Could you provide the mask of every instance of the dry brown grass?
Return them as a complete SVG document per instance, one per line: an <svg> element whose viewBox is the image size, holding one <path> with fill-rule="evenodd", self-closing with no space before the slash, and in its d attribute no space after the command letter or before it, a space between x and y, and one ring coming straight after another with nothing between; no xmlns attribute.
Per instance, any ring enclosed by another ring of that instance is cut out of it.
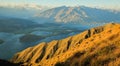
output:
<svg viewBox="0 0 120 66"><path fill-rule="evenodd" d="M119 66L120 64L120 24L108 24L105 26L94 28L93 28L82 33L62 40L56 40L46 44L41 44L34 47L30 49L26 50L23 51L17 54L12 60L13 62L17 62L18 63L24 60L24 63L25 61L27 65L31 64L35 65L35 64L43 66ZM40 56L41 58L40 58L39 62L35 62ZM41 57L41 55L44 53L45 54ZM44 49L44 52L42 52L43 51ZM27 53L29 54L26 54Z"/></svg>

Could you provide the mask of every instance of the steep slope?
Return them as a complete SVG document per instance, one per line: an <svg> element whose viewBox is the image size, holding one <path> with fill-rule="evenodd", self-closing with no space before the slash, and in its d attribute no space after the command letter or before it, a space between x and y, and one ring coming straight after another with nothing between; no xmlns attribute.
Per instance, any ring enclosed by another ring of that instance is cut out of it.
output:
<svg viewBox="0 0 120 66"><path fill-rule="evenodd" d="M72 23L78 23L83 24L96 22L94 23L102 22L113 22L111 21L116 22L120 22L120 12L118 11L114 11L116 12L106 9L94 8L82 6L76 7L69 7L63 6L61 7L53 8L45 11L41 13L36 15L34 18L40 20L44 21L45 19L45 22L51 22L49 21L53 22L57 22Z"/></svg>
<svg viewBox="0 0 120 66"><path fill-rule="evenodd" d="M60 40L53 40L52 42L46 43L45 42L41 43L36 46L32 47L26 49L21 52L17 53L11 60L11 62L18 63L23 63L23 65L33 65L50 66L69 66L89 66L93 65L95 66L99 64L99 66L107 65L116 64L116 66L120 64L119 62L120 60L120 51L119 47L120 41L119 43L120 37L120 24L116 24L112 23L104 26L94 28L85 31L80 34L73 36Z"/></svg>

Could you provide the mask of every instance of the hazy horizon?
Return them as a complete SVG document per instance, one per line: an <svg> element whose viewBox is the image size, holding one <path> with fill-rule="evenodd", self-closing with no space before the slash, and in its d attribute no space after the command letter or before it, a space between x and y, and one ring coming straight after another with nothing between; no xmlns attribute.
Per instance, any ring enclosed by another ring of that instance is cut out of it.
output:
<svg viewBox="0 0 120 66"><path fill-rule="evenodd" d="M58 1L54 0L50 0L52 1L46 0L42 1L38 0L29 0L31 1L25 0L19 0L21 1L15 0L0 0L0 6L3 5L3 6L6 5L4 6L10 5L8 6L12 5L10 6L19 5L24 6L22 5L27 4L33 6L37 5L49 7L53 7L68 6L73 6L71 7L76 6L83 6L94 7L103 8L116 9L120 9L120 3L119 5L120 0L108 0L110 1L106 0L95 0L97 1L91 0L75 0L77 1L69 0L70 1L66 0L56 0Z"/></svg>

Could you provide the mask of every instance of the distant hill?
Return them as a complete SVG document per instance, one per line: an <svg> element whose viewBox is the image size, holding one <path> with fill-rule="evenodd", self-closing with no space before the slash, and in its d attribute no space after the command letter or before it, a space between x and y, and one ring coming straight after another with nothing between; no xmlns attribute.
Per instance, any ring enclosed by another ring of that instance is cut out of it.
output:
<svg viewBox="0 0 120 66"><path fill-rule="evenodd" d="M54 40L48 43L43 42L33 47L30 47L20 52L16 53L14 57L11 60L11 62L18 63L23 63L23 65L28 65L36 66L34 65L47 66L107 66L119 66L120 64L120 30L120 24L110 23L111 24L106 24L106 25L94 28L92 28L81 33L61 40Z"/></svg>
<svg viewBox="0 0 120 66"><path fill-rule="evenodd" d="M24 19L12 18L1 18L0 21L0 32L13 32L27 29L35 27L37 27L37 23L34 22L29 20Z"/></svg>
<svg viewBox="0 0 120 66"><path fill-rule="evenodd" d="M102 23L111 22L120 22L120 12L118 11L114 11L107 9L94 8L82 6L78 7L69 7L63 6L61 7L53 8L45 11L36 15L34 18L36 20L40 20L46 22L58 22L63 23L61 22L66 23L73 23L88 24L92 24L93 22L95 23L99 23L104 22Z"/></svg>

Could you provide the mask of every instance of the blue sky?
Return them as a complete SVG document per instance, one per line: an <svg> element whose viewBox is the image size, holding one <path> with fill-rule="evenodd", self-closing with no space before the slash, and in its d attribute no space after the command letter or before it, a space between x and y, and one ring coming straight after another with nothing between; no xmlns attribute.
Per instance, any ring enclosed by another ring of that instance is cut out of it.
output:
<svg viewBox="0 0 120 66"><path fill-rule="evenodd" d="M120 3L119 5L120 1L120 0L0 0L0 4L21 4L25 3L29 4L33 3L31 4L36 4L46 6L52 6L53 7L66 5L67 6L76 6L80 5L78 6L82 5L86 6L99 7L113 7L120 8Z"/></svg>

